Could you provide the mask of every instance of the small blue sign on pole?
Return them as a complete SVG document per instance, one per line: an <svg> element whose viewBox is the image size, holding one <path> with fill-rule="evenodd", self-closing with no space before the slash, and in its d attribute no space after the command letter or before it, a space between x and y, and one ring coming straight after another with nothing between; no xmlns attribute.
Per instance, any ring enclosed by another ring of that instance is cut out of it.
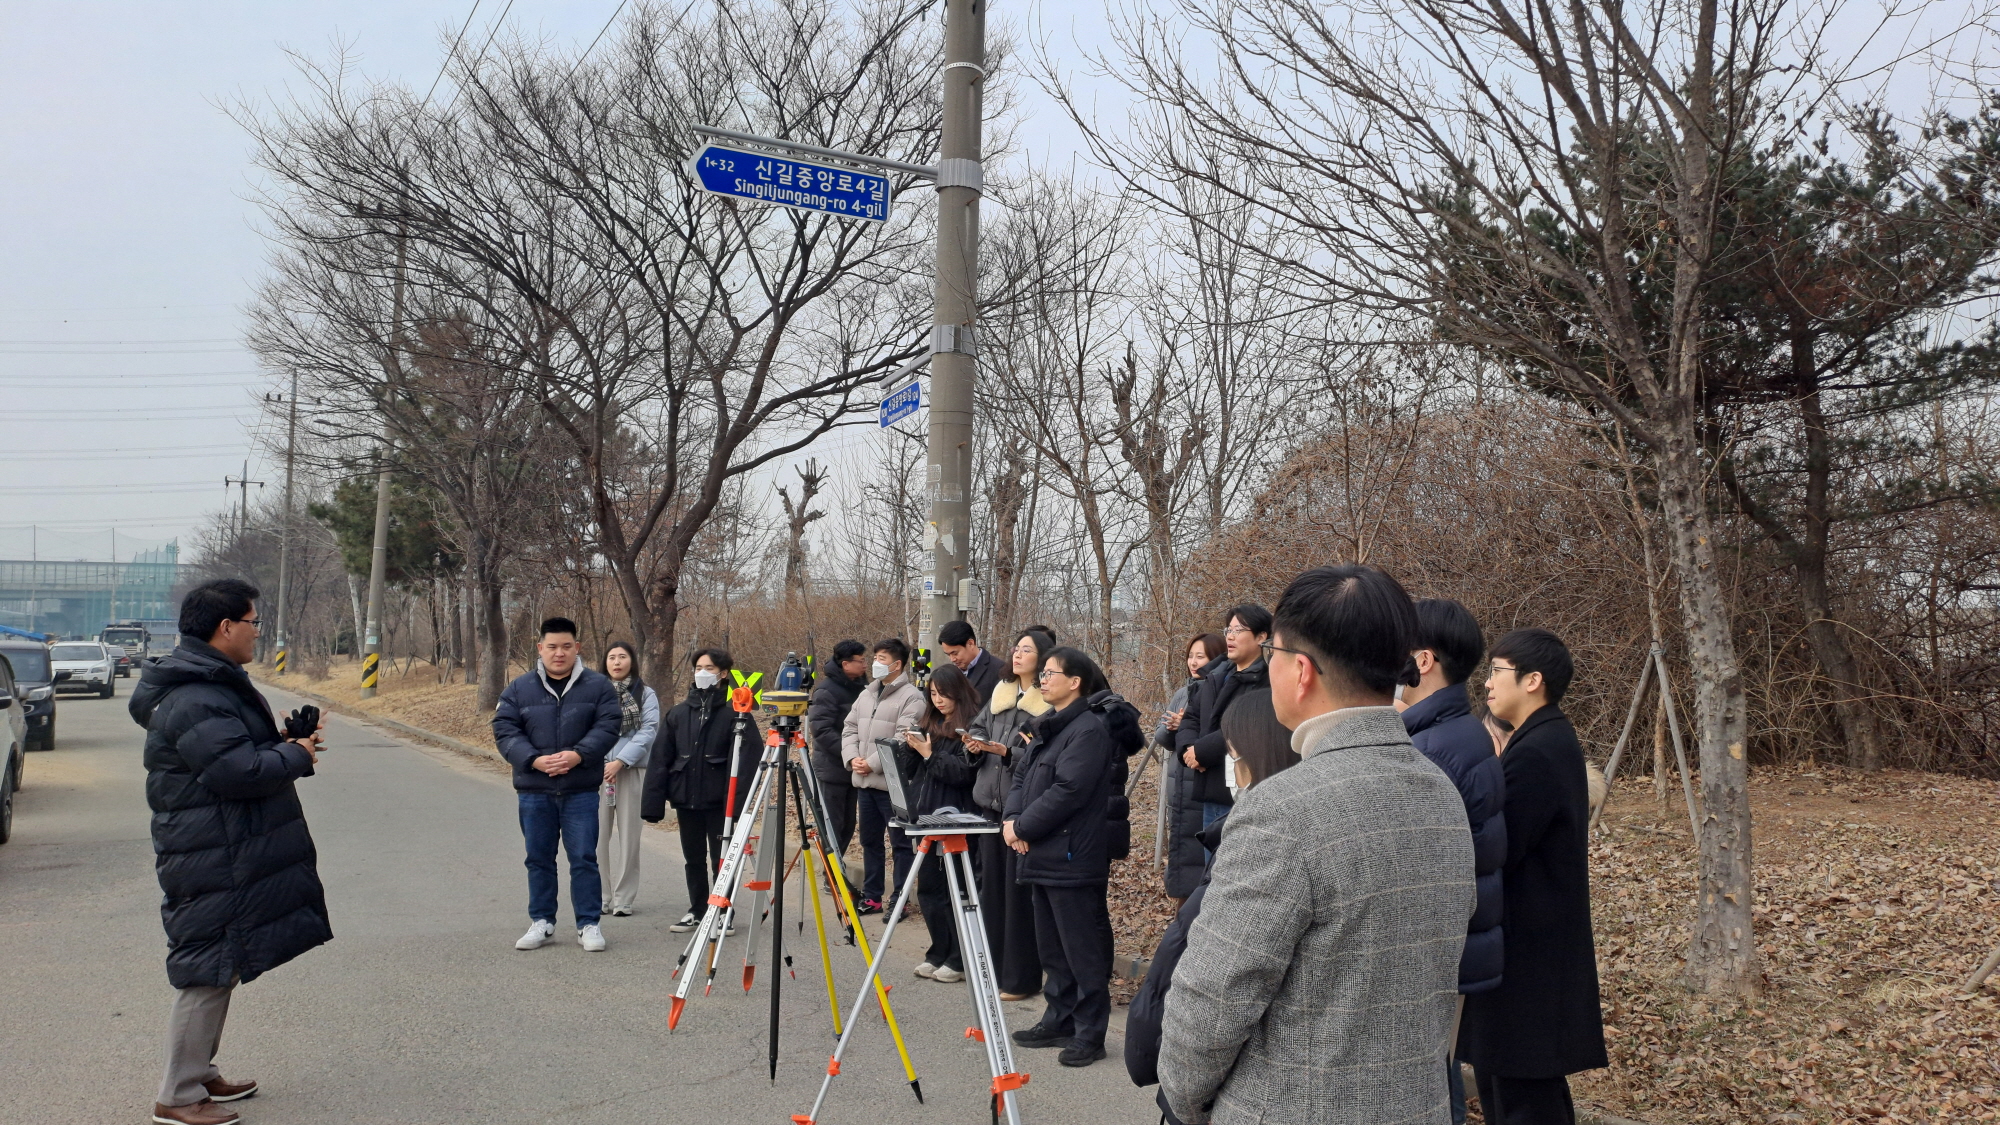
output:
<svg viewBox="0 0 2000 1125"><path fill-rule="evenodd" d="M810 212L882 222L888 219L892 192L887 176L843 166L774 155L710 142L690 157L689 169L702 190L734 198L777 204Z"/></svg>
<svg viewBox="0 0 2000 1125"><path fill-rule="evenodd" d="M920 381L913 381L906 386L887 394L882 400L879 407L879 426L884 429L917 412L921 404Z"/></svg>

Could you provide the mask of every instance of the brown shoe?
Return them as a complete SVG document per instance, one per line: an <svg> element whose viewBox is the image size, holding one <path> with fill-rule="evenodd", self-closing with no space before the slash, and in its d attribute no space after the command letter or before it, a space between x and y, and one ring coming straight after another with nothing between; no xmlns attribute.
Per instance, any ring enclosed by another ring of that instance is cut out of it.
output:
<svg viewBox="0 0 2000 1125"><path fill-rule="evenodd" d="M249 1097L257 1092L258 1087L255 1081L233 1083L219 1077L204 1084L212 1102L223 1103Z"/></svg>
<svg viewBox="0 0 2000 1125"><path fill-rule="evenodd" d="M155 1103L152 1120L157 1125L238 1125L242 1119L236 1112L218 1106L211 1100L206 1100L187 1106L170 1107Z"/></svg>

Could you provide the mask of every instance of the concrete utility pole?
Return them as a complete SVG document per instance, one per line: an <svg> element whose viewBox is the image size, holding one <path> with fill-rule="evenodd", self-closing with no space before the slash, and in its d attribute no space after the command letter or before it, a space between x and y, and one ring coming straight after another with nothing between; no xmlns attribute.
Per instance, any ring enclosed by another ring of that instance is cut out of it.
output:
<svg viewBox="0 0 2000 1125"><path fill-rule="evenodd" d="M377 495L363 654L360 699L375 697L378 685L388 541L389 510L391 490L389 463L387 456L388 430L385 416L385 429L381 447L377 454L378 468ZM405 292L406 240L399 232L396 269L392 298L391 354L384 366L393 382L400 371ZM386 413L388 394L385 390L383 405Z"/></svg>
<svg viewBox="0 0 2000 1125"><path fill-rule="evenodd" d="M292 536L298 381L296 370L292 376L288 412L288 437L284 491L279 588L277 606L274 665L277 673L286 673L289 653L288 645L289 554Z"/></svg>
<svg viewBox="0 0 2000 1125"><path fill-rule="evenodd" d="M982 152L986 0L947 0L945 7L946 60L942 74L942 125L937 180L938 202L935 311L931 342L928 483L931 504L924 544L933 550L930 587L921 616L920 645L930 647L939 625L965 616L960 591L971 592L968 572L975 361L976 292L979 202L983 185Z"/></svg>

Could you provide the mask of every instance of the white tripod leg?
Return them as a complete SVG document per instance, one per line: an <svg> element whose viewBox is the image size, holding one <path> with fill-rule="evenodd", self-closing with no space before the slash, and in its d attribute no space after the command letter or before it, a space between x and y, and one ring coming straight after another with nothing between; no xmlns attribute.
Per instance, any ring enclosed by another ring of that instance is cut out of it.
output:
<svg viewBox="0 0 2000 1125"><path fill-rule="evenodd" d="M1021 1125L1015 1091L1028 1082L1028 1075L1014 1071L1011 1042L999 994L996 968L990 956L970 853L965 836L945 837L944 867L953 906L961 954L967 969L967 982L979 1026L968 1030L967 1035L983 1040L993 1078L991 1090L1008 1125Z"/></svg>

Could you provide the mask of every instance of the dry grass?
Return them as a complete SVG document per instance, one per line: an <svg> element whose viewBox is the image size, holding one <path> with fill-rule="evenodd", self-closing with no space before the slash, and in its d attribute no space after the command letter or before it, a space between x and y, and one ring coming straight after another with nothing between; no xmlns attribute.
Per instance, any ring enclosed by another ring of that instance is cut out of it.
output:
<svg viewBox="0 0 2000 1125"><path fill-rule="evenodd" d="M460 682L440 683L436 668L419 662L404 676L401 664L391 668L386 665L379 679L377 696L364 702L360 697L360 664L334 662L326 679L315 680L304 674L272 675L268 667L259 665L254 671L258 678L278 686L293 686L331 699L355 709L380 715L477 746L494 748L489 714L476 707L477 687Z"/></svg>

